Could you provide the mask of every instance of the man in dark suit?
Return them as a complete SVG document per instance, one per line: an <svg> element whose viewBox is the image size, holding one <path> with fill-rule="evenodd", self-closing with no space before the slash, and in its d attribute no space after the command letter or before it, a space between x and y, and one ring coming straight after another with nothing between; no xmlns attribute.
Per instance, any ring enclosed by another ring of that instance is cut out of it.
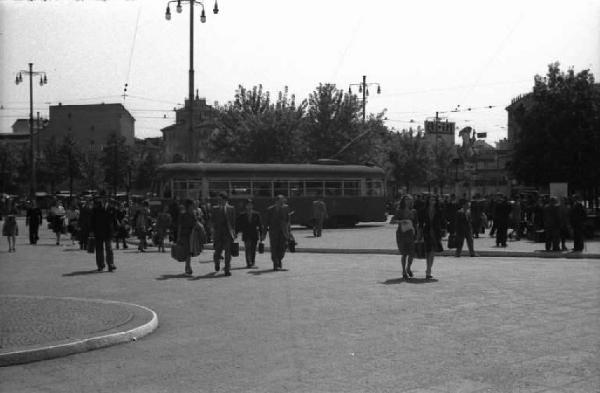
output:
<svg viewBox="0 0 600 393"><path fill-rule="evenodd" d="M263 232L263 240L268 230L270 246L271 254L271 258L273 262L273 269L277 270L282 268L282 259L284 258L286 249L287 248L290 236L290 215L289 206L285 202L285 197L282 195L278 195L275 204L267 208L265 224L265 229Z"/></svg>
<svg viewBox="0 0 600 393"><path fill-rule="evenodd" d="M224 271L225 276L231 276L230 266L232 245L236 237L235 223L236 217L235 212L235 208L228 203L228 195L223 192L218 195L218 205L213 207L211 216L213 228L213 241L214 249L213 260L215 264L215 271L220 271L220 261L223 251L225 252L224 260L225 264Z"/></svg>
<svg viewBox="0 0 600 393"><path fill-rule="evenodd" d="M469 210L469 200L462 200L459 203L461 208L456 213L455 229L456 237L456 251L455 256L460 258L464 242L466 240L470 255L473 257L477 256L474 250L473 241L473 232L471 214Z"/></svg>
<svg viewBox="0 0 600 393"><path fill-rule="evenodd" d="M575 195L574 198L575 200L572 207L570 211L570 223L573 229L574 246L573 251L575 252L579 252L583 251L584 247L584 225L587 215L585 208L582 203L580 195Z"/></svg>
<svg viewBox="0 0 600 393"><path fill-rule="evenodd" d="M255 265L256 248L258 240L262 238L262 226L260 214L253 209L253 199L247 199L245 207L245 211L239 215L236 221L236 229L237 233L242 233L242 241L244 241L246 262L248 268L249 268Z"/></svg>
<svg viewBox="0 0 600 393"><path fill-rule="evenodd" d="M36 201L32 199L30 206L27 210L26 217L26 224L29 228L29 234L30 244L36 244L39 239L39 227L43 220L41 209L36 205Z"/></svg>
<svg viewBox="0 0 600 393"><path fill-rule="evenodd" d="M495 206L494 213L494 224L496 228L496 246L499 247L507 247L507 241L508 221L511 208L507 200L506 196L501 195L499 199L500 199Z"/></svg>
<svg viewBox="0 0 600 393"><path fill-rule="evenodd" d="M109 272L116 270L112 248L111 244L115 225L115 217L112 211L109 207L106 198L100 197L94 200L94 206L92 210L90 221L90 228L95 238L95 245L96 263L99 271L103 270L105 266L105 253L106 255L106 264Z"/></svg>

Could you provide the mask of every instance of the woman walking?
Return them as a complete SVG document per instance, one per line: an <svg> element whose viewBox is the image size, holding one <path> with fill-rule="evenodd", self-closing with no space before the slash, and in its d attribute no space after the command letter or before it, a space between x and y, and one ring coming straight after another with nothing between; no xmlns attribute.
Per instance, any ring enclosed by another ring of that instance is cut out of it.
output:
<svg viewBox="0 0 600 393"><path fill-rule="evenodd" d="M15 208L9 208L6 213L6 214L2 228L2 235L7 237L9 248L8 252L15 252L16 250L15 248L16 236L18 236L18 227L16 217L17 212Z"/></svg>
<svg viewBox="0 0 600 393"><path fill-rule="evenodd" d="M415 249L415 238L417 215L416 211L413 207L413 198L409 195L404 195L401 200L398 208L390 223L393 224L397 223L396 239L398 248L401 255L402 271L403 278L413 277L413 274L411 270Z"/></svg>
<svg viewBox="0 0 600 393"><path fill-rule="evenodd" d="M156 224L158 244L157 244L159 252L165 252L164 244L165 238L168 234L170 228L172 224L172 218L169 212L169 206L165 205L162 213L159 214L157 220L157 224Z"/></svg>
<svg viewBox="0 0 600 393"><path fill-rule="evenodd" d="M71 236L72 244L76 244L74 243L78 236L79 226L78 220L79 222L80 212L77 207L75 202L73 202L66 211L65 215L67 222L67 230Z"/></svg>
<svg viewBox="0 0 600 393"><path fill-rule="evenodd" d="M146 239L150 225L150 213L148 201L144 201L143 206L136 212L134 217L135 231L137 236L139 240L138 250L143 253L147 247L147 243Z"/></svg>
<svg viewBox="0 0 600 393"><path fill-rule="evenodd" d="M176 244L181 254L184 258L185 266L185 273L190 276L193 272L191 266L191 257L192 253L191 246L191 236L192 232L197 225L199 225L194 210L194 204L192 200L185 200L185 211L179 214L178 219L177 239Z"/></svg>
<svg viewBox="0 0 600 393"><path fill-rule="evenodd" d="M60 245L60 240L61 234L65 232L65 226L64 221L66 212L61 201L59 199L51 208L49 218L48 218L51 224L52 229L56 236L56 245Z"/></svg>
<svg viewBox="0 0 600 393"><path fill-rule="evenodd" d="M432 268L434 260L435 252L439 252L443 250L441 242L441 212L436 196L430 195L427 199L423 210L421 211L419 219L419 225L423 238L425 248L426 262L426 279L432 279Z"/></svg>

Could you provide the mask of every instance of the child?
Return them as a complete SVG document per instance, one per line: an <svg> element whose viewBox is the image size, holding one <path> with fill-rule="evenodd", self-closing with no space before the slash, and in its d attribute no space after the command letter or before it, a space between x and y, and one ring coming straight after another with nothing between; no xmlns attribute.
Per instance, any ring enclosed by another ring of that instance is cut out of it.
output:
<svg viewBox="0 0 600 393"><path fill-rule="evenodd" d="M8 242L9 246L9 252L16 252L15 245L15 241L18 234L18 228L16 220L16 214L8 214L3 225L2 230L2 235L7 237Z"/></svg>

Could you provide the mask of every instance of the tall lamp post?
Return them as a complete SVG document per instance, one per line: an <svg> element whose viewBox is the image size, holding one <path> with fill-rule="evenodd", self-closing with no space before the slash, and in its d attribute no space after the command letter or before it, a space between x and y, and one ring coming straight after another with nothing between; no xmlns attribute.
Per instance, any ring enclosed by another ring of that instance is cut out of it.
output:
<svg viewBox="0 0 600 393"><path fill-rule="evenodd" d="M189 71L189 88L188 92L189 102L189 130L189 143L188 162L193 162L195 159L195 155L193 125L193 114L194 92L194 53L193 49L194 35L194 5L199 4L202 10L200 17L200 21L205 24L206 20L206 16L203 1L195 0L172 0L168 2L165 14L165 18L170 21L171 17L171 13L169 5L172 3L177 3L176 10L179 14L183 11L182 3L190 3L190 41L189 51L190 55L189 60L190 64ZM217 0L215 0L213 11L214 14L218 14L219 10Z"/></svg>
<svg viewBox="0 0 600 393"><path fill-rule="evenodd" d="M28 63L28 70L20 70L16 77L15 81L17 85L23 82L22 73L29 75L30 103L30 114L29 118L30 134L30 148L31 170L30 193L32 200L34 200L37 187L36 180L36 166L34 148L34 134L33 130L34 126L33 115L33 76L40 76L40 82L39 80L40 87L48 83L45 71L33 71L33 63Z"/></svg>
<svg viewBox="0 0 600 393"><path fill-rule="evenodd" d="M381 88L379 83L366 83L366 75L363 75L362 82L357 84L349 84L349 94L352 94L352 86L358 86L359 93L362 93L362 106L363 112L362 110L363 124L366 120L366 98L369 94L368 87L372 85L377 85L377 94L381 94Z"/></svg>

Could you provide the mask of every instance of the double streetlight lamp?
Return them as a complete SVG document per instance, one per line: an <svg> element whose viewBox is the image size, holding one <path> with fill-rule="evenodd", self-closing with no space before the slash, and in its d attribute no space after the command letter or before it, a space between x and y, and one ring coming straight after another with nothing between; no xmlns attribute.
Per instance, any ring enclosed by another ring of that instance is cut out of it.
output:
<svg viewBox="0 0 600 393"><path fill-rule="evenodd" d="M37 186L36 183L36 167L34 150L33 113L33 76L40 76L39 84L42 86L48 83L46 72L42 71L33 71L33 63L28 63L29 67L28 70L20 70L17 75L15 81L17 85L23 82L23 74L29 75L30 103L30 115L29 119L30 131L30 152L31 166L30 193L32 200L34 200Z"/></svg>
<svg viewBox="0 0 600 393"><path fill-rule="evenodd" d="M191 162L195 160L193 123L194 85L194 79L193 44L194 40L193 36L194 30L194 5L198 3L201 7L200 21L205 24L206 20L206 16L203 2L196 0L172 0L168 2L165 14L165 18L170 21L171 17L170 3L176 3L176 11L180 14L183 10L182 3L186 2L190 4L190 42L189 51L190 55L189 80L189 89L188 93L189 101L189 146L188 161ZM214 14L218 14L219 10L217 0L215 0L213 11Z"/></svg>
<svg viewBox="0 0 600 393"><path fill-rule="evenodd" d="M366 97L369 96L369 92L368 87L372 85L377 85L377 94L381 94L381 88L379 83L366 83L366 75L363 75L363 79L361 83L355 84L350 84L348 92L352 95L352 86L358 86L359 93L362 93L363 118L363 124L366 120Z"/></svg>

